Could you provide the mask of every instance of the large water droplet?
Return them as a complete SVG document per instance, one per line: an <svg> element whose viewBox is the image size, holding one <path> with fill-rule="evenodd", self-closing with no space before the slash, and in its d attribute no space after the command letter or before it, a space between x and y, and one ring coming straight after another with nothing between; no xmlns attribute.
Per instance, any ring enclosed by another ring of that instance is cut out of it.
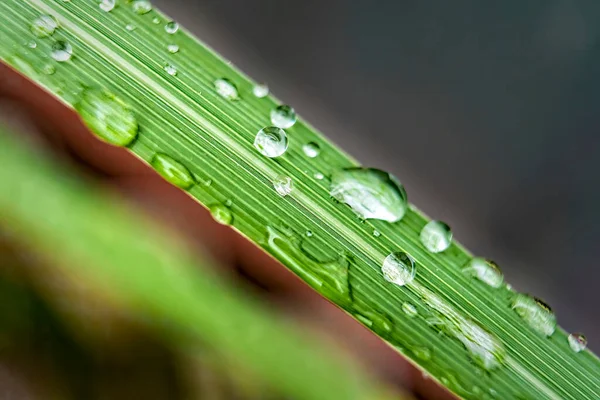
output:
<svg viewBox="0 0 600 400"><path fill-rule="evenodd" d="M225 225L230 225L233 221L233 215L229 208L221 204L216 204L209 207L209 210L214 219L219 223Z"/></svg>
<svg viewBox="0 0 600 400"><path fill-rule="evenodd" d="M503 275L497 265L492 261L477 257L475 257L468 262L462 269L463 272L468 275L476 278L494 288L499 288L503 282Z"/></svg>
<svg viewBox="0 0 600 400"><path fill-rule="evenodd" d="M132 3L132 8L134 12L140 15L146 14L152 10L152 6L150 2L149 1L141 0L137 0Z"/></svg>
<svg viewBox="0 0 600 400"><path fill-rule="evenodd" d="M232 82L225 78L218 78L214 83L216 92L225 99L230 100L238 100L238 92L236 86Z"/></svg>
<svg viewBox="0 0 600 400"><path fill-rule="evenodd" d="M377 219L392 222L399 221L405 214L407 207L407 195L401 183L387 173L380 170L369 168L349 168L336 171L332 174L330 192L332 197L350 206L361 219Z"/></svg>
<svg viewBox="0 0 600 400"><path fill-rule="evenodd" d="M556 326L556 318L550 307L541 300L525 294L518 294L513 298L512 307L519 316L533 329L537 332L546 336L550 336L554 333Z"/></svg>
<svg viewBox="0 0 600 400"><path fill-rule="evenodd" d="M99 4L99 8L104 11L107 12L109 12L113 10L115 6L116 2L116 0L100 0Z"/></svg>
<svg viewBox="0 0 600 400"><path fill-rule="evenodd" d="M165 26L165 31L169 34L175 34L179 29L179 25L178 23L174 21L169 21Z"/></svg>
<svg viewBox="0 0 600 400"><path fill-rule="evenodd" d="M169 53L174 54L178 52L179 50L179 46L176 44L170 44L167 47L167 51L168 49Z"/></svg>
<svg viewBox="0 0 600 400"><path fill-rule="evenodd" d="M263 84L258 84L254 86L253 91L253 95L258 98L262 98L267 96L269 93L269 89L267 85Z"/></svg>
<svg viewBox="0 0 600 400"><path fill-rule="evenodd" d="M157 153L151 161L151 164L158 173L166 180L176 186L186 190L194 185L195 181L190 171L183 164L167 155L162 153Z"/></svg>
<svg viewBox="0 0 600 400"><path fill-rule="evenodd" d="M122 100L114 94L104 90L90 88L84 90L79 100L75 105L76 109L85 123L98 137L111 144L118 146L125 146L131 143L136 138L138 131L138 122L131 108Z"/></svg>
<svg viewBox="0 0 600 400"><path fill-rule="evenodd" d="M320 152L320 148L318 144L314 142L310 142L303 145L303 151L306 156L310 158L314 158L318 156Z"/></svg>
<svg viewBox="0 0 600 400"><path fill-rule="evenodd" d="M568 336L568 342L571 349L576 352L580 352L584 350L587 346L587 339L584 334L578 333L573 333Z"/></svg>
<svg viewBox="0 0 600 400"><path fill-rule="evenodd" d="M72 47L69 43L62 40L58 40L52 45L51 56L53 59L59 62L65 62L69 60L72 56L73 51Z"/></svg>
<svg viewBox="0 0 600 400"><path fill-rule="evenodd" d="M271 158L278 157L282 155L286 152L288 145L287 133L283 129L276 127L265 127L258 132L255 138L254 145L264 156Z"/></svg>
<svg viewBox="0 0 600 400"><path fill-rule="evenodd" d="M166 64L164 67L165 72L172 76L176 76L177 74L177 69L174 65L170 64Z"/></svg>
<svg viewBox="0 0 600 400"><path fill-rule="evenodd" d="M452 233L450 227L443 222L434 220L426 224L421 231L420 236L421 243L432 253L438 253L447 249L450 245L452 241Z"/></svg>
<svg viewBox="0 0 600 400"><path fill-rule="evenodd" d="M418 315L418 312L416 308L413 304L406 302L405 301L402 305L402 309L405 314L410 317L414 317Z"/></svg>
<svg viewBox="0 0 600 400"><path fill-rule="evenodd" d="M278 194L281 196L287 196L292 192L293 188L293 183L292 179L288 176L284 175L278 175L273 182L273 186Z"/></svg>
<svg viewBox="0 0 600 400"><path fill-rule="evenodd" d="M35 36L40 38L47 37L53 35L58 27L58 22L53 16L49 15L42 15L34 20L31 26L31 31Z"/></svg>
<svg viewBox="0 0 600 400"><path fill-rule="evenodd" d="M384 278L388 281L401 286L411 283L414 279L416 274L416 269L414 261L409 255L403 252L395 252L386 257L382 265L382 271Z"/></svg>
<svg viewBox="0 0 600 400"><path fill-rule="evenodd" d="M285 129L292 127L296 122L296 114L293 108L287 105L280 105L272 110L270 114L271 121L274 126Z"/></svg>
<svg viewBox="0 0 600 400"><path fill-rule="evenodd" d="M386 338L392 332L393 326L392 322L388 318L381 314L373 311L363 311L361 310L354 314L357 319L366 326L376 333L381 337Z"/></svg>

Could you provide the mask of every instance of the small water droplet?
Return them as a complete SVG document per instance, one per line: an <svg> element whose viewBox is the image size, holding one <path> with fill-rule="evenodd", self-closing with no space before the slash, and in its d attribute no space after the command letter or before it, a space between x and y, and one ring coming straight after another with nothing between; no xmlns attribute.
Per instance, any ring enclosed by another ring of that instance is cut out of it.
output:
<svg viewBox="0 0 600 400"><path fill-rule="evenodd" d="M35 19L32 24L30 28L32 33L37 37L42 38L47 37L53 35L58 27L58 22L53 16L49 15L42 15Z"/></svg>
<svg viewBox="0 0 600 400"><path fill-rule="evenodd" d="M416 273L416 269L414 261L409 255L403 252L394 252L386 257L382 265L382 272L385 279L386 280L400 286L403 286L410 283L414 280Z"/></svg>
<svg viewBox="0 0 600 400"><path fill-rule="evenodd" d="M282 129L277 127L265 127L258 132L255 138L254 144L255 148L259 150L260 153L267 157L272 158L281 156L286 152L288 145L288 140L286 132Z"/></svg>
<svg viewBox="0 0 600 400"><path fill-rule="evenodd" d="M405 301L402 305L402 309L405 314L410 317L414 317L418 315L418 312L416 308L413 304L406 302Z"/></svg>
<svg viewBox="0 0 600 400"><path fill-rule="evenodd" d="M380 237L381 235L381 233L377 230L373 230L372 234L373 234L374 237Z"/></svg>
<svg viewBox="0 0 600 400"><path fill-rule="evenodd" d="M426 224L422 229L420 233L420 239L422 244L432 253L438 253L447 249L450 245L452 241L452 233L450 227L443 222L433 220Z"/></svg>
<svg viewBox="0 0 600 400"><path fill-rule="evenodd" d="M233 219L233 215L229 209L225 206L221 204L216 204L209 207L211 214L216 221L221 224L226 225L231 225Z"/></svg>
<svg viewBox="0 0 600 400"><path fill-rule="evenodd" d="M238 92L236 86L232 82L225 78L220 78L214 81L215 88L218 94L224 98L228 100L238 100Z"/></svg>
<svg viewBox="0 0 600 400"><path fill-rule="evenodd" d="M330 191L330 195L337 200L346 204L362 219L377 219L392 222L398 222L404 215L407 208L407 195L401 183L396 179L384 171L370 168L349 168L336 171L332 174Z"/></svg>
<svg viewBox="0 0 600 400"><path fill-rule="evenodd" d="M56 71L55 67L51 64L45 64L42 68L42 73L46 75L53 75Z"/></svg>
<svg viewBox="0 0 600 400"><path fill-rule="evenodd" d="M65 62L69 60L72 56L73 51L72 47L69 43L62 40L58 40L52 45L51 56L53 59L59 62Z"/></svg>
<svg viewBox="0 0 600 400"><path fill-rule="evenodd" d="M549 337L554 333L556 326L556 318L550 307L541 300L525 294L517 294L512 301L512 307L519 316L533 329L539 333Z"/></svg>
<svg viewBox="0 0 600 400"><path fill-rule="evenodd" d="M576 352L580 352L584 350L587 346L587 339L584 334L578 333L573 333L568 336L568 342L571 349Z"/></svg>
<svg viewBox="0 0 600 400"><path fill-rule="evenodd" d="M176 76L177 74L177 69L174 65L170 64L166 64L164 67L164 69L168 74L172 76Z"/></svg>
<svg viewBox="0 0 600 400"><path fill-rule="evenodd" d="M253 95L258 98L262 98L267 96L269 93L269 89L267 85L263 84L258 84L254 86L253 91Z"/></svg>
<svg viewBox="0 0 600 400"><path fill-rule="evenodd" d="M313 232L309 230L307 230L305 234L307 237L311 237L313 236Z"/></svg>
<svg viewBox="0 0 600 400"><path fill-rule="evenodd" d="M384 338L388 337L391 332L392 332L393 326L392 322L388 318L381 314L376 312L370 311L363 311L361 310L354 314L355 316L361 323L369 328L380 336Z"/></svg>
<svg viewBox="0 0 600 400"><path fill-rule="evenodd" d="M270 114L271 121L274 126L285 129L292 127L296 122L296 114L293 108L287 105L280 105L272 110Z"/></svg>
<svg viewBox="0 0 600 400"><path fill-rule="evenodd" d="M304 144L302 149L305 155L310 158L314 158L318 156L320 152L320 147L317 143L313 142L309 142L309 143Z"/></svg>
<svg viewBox="0 0 600 400"><path fill-rule="evenodd" d="M157 172L166 180L177 187L187 190L194 185L195 181L191 173L188 168L178 161L163 153L157 153L152 159L150 163Z"/></svg>
<svg viewBox="0 0 600 400"><path fill-rule="evenodd" d="M226 207L231 207L233 203L234 202L230 199L227 199L224 204L225 204Z"/></svg>
<svg viewBox="0 0 600 400"><path fill-rule="evenodd" d="M142 15L146 14L152 10L152 6L150 2L145 0L137 0L132 3L132 7L133 11L137 14Z"/></svg>
<svg viewBox="0 0 600 400"><path fill-rule="evenodd" d="M165 31L169 34L175 34L179 29L179 25L178 23L174 21L169 21L165 26Z"/></svg>
<svg viewBox="0 0 600 400"><path fill-rule="evenodd" d="M107 12L109 12L113 10L115 6L116 2L116 0L100 0L99 4L99 8L104 11Z"/></svg>
<svg viewBox="0 0 600 400"><path fill-rule="evenodd" d="M320 180L324 179L324 175L322 173L318 172L314 174L314 178L318 180Z"/></svg>
<svg viewBox="0 0 600 400"><path fill-rule="evenodd" d="M499 288L503 282L503 275L498 266L493 261L484 259L479 257L473 257L462 269L463 273L476 278L494 288Z"/></svg>
<svg viewBox="0 0 600 400"><path fill-rule="evenodd" d="M34 41L32 40L27 43L27 45L28 47L33 49L37 47L37 43Z"/></svg>
<svg viewBox="0 0 600 400"><path fill-rule="evenodd" d="M132 24L127 24L125 28L127 29L125 30L132 31L136 29L134 25Z"/></svg>
<svg viewBox="0 0 600 400"><path fill-rule="evenodd" d="M283 197L288 195L292 192L293 188L293 183L292 179L288 176L282 175L278 175L273 182L273 186L278 194Z"/></svg>
<svg viewBox="0 0 600 400"><path fill-rule="evenodd" d="M120 146L126 146L134 141L138 133L138 122L132 110L125 102L115 95L105 90L90 88L84 90L79 100L74 106L87 126L100 138L113 145Z"/></svg>
<svg viewBox="0 0 600 400"><path fill-rule="evenodd" d="M169 53L174 54L178 52L179 50L179 46L176 44L170 44L167 47L167 51L168 49Z"/></svg>

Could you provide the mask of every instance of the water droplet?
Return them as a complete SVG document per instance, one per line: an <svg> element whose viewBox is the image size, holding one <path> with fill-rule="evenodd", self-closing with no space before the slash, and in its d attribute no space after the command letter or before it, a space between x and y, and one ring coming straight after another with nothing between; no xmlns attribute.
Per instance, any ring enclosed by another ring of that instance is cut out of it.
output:
<svg viewBox="0 0 600 400"><path fill-rule="evenodd" d="M99 4L99 8L104 11L107 12L109 12L113 10L115 6L116 2L116 0L100 0Z"/></svg>
<svg viewBox="0 0 600 400"><path fill-rule="evenodd" d="M34 41L32 40L27 43L27 45L28 47L33 49L37 47L37 43Z"/></svg>
<svg viewBox="0 0 600 400"><path fill-rule="evenodd" d="M377 230L373 230L372 234L373 234L374 237L380 237L381 235L381 233Z"/></svg>
<svg viewBox="0 0 600 400"><path fill-rule="evenodd" d="M179 25L178 23L174 21L169 21L165 26L165 31L169 34L175 34L179 29Z"/></svg>
<svg viewBox="0 0 600 400"><path fill-rule="evenodd" d="M314 178L318 180L320 180L324 179L324 175L322 173L318 172L314 174Z"/></svg>
<svg viewBox="0 0 600 400"><path fill-rule="evenodd" d="M303 151L306 156L310 158L314 158L318 156L320 152L320 147L317 143L313 142L306 143L308 144L303 145Z"/></svg>
<svg viewBox="0 0 600 400"><path fill-rule="evenodd" d="M392 332L393 326L392 322L388 318L381 314L377 312L369 311L363 311L361 310L354 314L357 319L362 323L380 336L384 338L388 337L391 332Z"/></svg>
<svg viewBox="0 0 600 400"><path fill-rule="evenodd" d="M463 273L476 278L494 288L499 288L503 282L503 275L498 266L492 261L477 257L475 257L468 262L462 269Z"/></svg>
<svg viewBox="0 0 600 400"><path fill-rule="evenodd" d="M42 68L42 73L46 75L53 75L56 71L55 67L51 64L45 64Z"/></svg>
<svg viewBox="0 0 600 400"><path fill-rule="evenodd" d="M167 46L167 50L172 54L174 54L178 52L179 50L179 46L176 44L170 44Z"/></svg>
<svg viewBox="0 0 600 400"><path fill-rule="evenodd" d="M416 308L413 304L406 302L405 301L402 305L402 309L405 314L410 317L414 317L418 315L418 312Z"/></svg>
<svg viewBox="0 0 600 400"><path fill-rule="evenodd" d="M162 153L157 153L152 159L150 163L157 172L166 180L177 187L187 190L194 185L195 181L189 169L179 162L167 155Z"/></svg>
<svg viewBox="0 0 600 400"><path fill-rule="evenodd" d="M134 25L132 24L127 24L125 28L127 29L125 30L132 31L136 29Z"/></svg>
<svg viewBox="0 0 600 400"><path fill-rule="evenodd" d="M309 230L307 230L305 234L307 237L311 237L313 236L313 232Z"/></svg>
<svg viewBox="0 0 600 400"><path fill-rule="evenodd" d="M392 222L399 221L405 214L407 207L407 195L401 183L384 171L370 168L349 168L336 171L332 174L330 192L332 197L348 205L362 219L377 219Z"/></svg>
<svg viewBox="0 0 600 400"><path fill-rule="evenodd" d="M287 176L283 175L278 175L273 182L273 186L278 194L281 196L287 196L292 192L293 188L293 182L291 178Z"/></svg>
<svg viewBox="0 0 600 400"><path fill-rule="evenodd" d="M421 242L431 253L438 253L447 249L450 245L452 241L452 233L450 227L443 222L433 220L426 224L422 229L420 235Z"/></svg>
<svg viewBox="0 0 600 400"><path fill-rule="evenodd" d="M554 333L556 326L556 318L550 307L541 300L525 294L517 294L512 301L512 307L519 316L533 329L537 332L546 336L550 336Z"/></svg>
<svg viewBox="0 0 600 400"><path fill-rule="evenodd" d="M69 43L61 40L55 42L52 46L51 55L53 59L59 62L65 62L69 60L72 56L73 50Z"/></svg>
<svg viewBox="0 0 600 400"><path fill-rule="evenodd" d="M266 97L269 93L269 89L267 85L263 84L256 84L253 89L253 93L255 97L260 98Z"/></svg>
<svg viewBox="0 0 600 400"><path fill-rule="evenodd" d="M149 1L141 0L137 0L132 3L132 7L133 11L137 14L142 15L146 14L152 10L152 6L150 2Z"/></svg>
<svg viewBox="0 0 600 400"><path fill-rule="evenodd" d="M42 15L34 20L30 28L32 33L37 37L42 38L47 37L53 35L58 27L58 22L53 16L49 15Z"/></svg>
<svg viewBox="0 0 600 400"><path fill-rule="evenodd" d="M105 141L113 145L120 146L125 146L133 142L137 135L138 131L138 122L132 110L125 102L115 95L105 90L89 88L84 90L78 102L74 105L83 120L93 133Z"/></svg>
<svg viewBox="0 0 600 400"><path fill-rule="evenodd" d="M216 204L209 207L211 214L216 221L221 224L226 225L230 225L233 221L233 214L228 208L221 204Z"/></svg>
<svg viewBox="0 0 600 400"><path fill-rule="evenodd" d="M168 74L172 76L176 76L177 74L177 69L174 65L170 64L166 64L164 67L164 69Z"/></svg>
<svg viewBox="0 0 600 400"><path fill-rule="evenodd" d="M276 127L265 127L258 132L255 138L254 145L264 156L271 158L278 157L282 155L286 152L288 145L287 133L283 129Z"/></svg>
<svg viewBox="0 0 600 400"><path fill-rule="evenodd" d="M238 100L238 92L236 86L232 82L225 78L222 78L215 80L214 84L216 90L219 95L228 100Z"/></svg>
<svg viewBox="0 0 600 400"><path fill-rule="evenodd" d="M233 203L231 199L227 199L224 204L225 204L226 207L231 207Z"/></svg>
<svg viewBox="0 0 600 400"><path fill-rule="evenodd" d="M414 279L416 274L416 269L414 261L409 255L403 252L394 252L386 257L382 265L382 271L384 278L388 281L401 286L411 283Z"/></svg>
<svg viewBox="0 0 600 400"><path fill-rule="evenodd" d="M587 346L587 339L584 334L578 333L573 333L568 336L568 342L571 349L576 352L580 352L584 350Z"/></svg>
<svg viewBox="0 0 600 400"><path fill-rule="evenodd" d="M287 105L280 105L272 110L270 114L271 121L274 126L285 129L292 127L296 122L296 114L293 108Z"/></svg>

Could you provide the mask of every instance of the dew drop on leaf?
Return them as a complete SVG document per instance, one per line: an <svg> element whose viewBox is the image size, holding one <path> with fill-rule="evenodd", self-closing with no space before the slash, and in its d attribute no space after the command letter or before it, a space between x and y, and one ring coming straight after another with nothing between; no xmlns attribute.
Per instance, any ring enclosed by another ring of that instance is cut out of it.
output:
<svg viewBox="0 0 600 400"><path fill-rule="evenodd" d="M310 158L314 158L318 156L320 152L320 148L318 144L314 142L310 142L305 144L304 144L302 148L305 155Z"/></svg>
<svg viewBox="0 0 600 400"><path fill-rule="evenodd" d="M216 92L225 99L230 100L237 100L239 95L236 86L232 82L225 78L216 79L214 83Z"/></svg>
<svg viewBox="0 0 600 400"><path fill-rule="evenodd" d="M178 161L167 155L162 153L158 153L151 159L151 164L156 171L166 180L177 187L187 190L194 185L195 181L191 173L188 168Z"/></svg>
<svg viewBox="0 0 600 400"><path fill-rule="evenodd" d="M172 54L174 54L178 52L179 50L179 46L176 44L169 44L167 47L168 52Z"/></svg>
<svg viewBox="0 0 600 400"><path fill-rule="evenodd" d="M475 278L494 288L499 288L503 282L503 274L495 262L478 257L473 257L461 270L467 275Z"/></svg>
<svg viewBox="0 0 600 400"><path fill-rule="evenodd" d="M414 279L416 274L416 269L414 261L409 255L403 252L395 252L388 255L384 260L382 266L382 272L384 277L387 281L395 284L401 286L411 283Z"/></svg>
<svg viewBox="0 0 600 400"><path fill-rule="evenodd" d="M116 0L100 0L99 3L99 7L102 11L109 12L113 10L115 6L116 2Z"/></svg>
<svg viewBox="0 0 600 400"><path fill-rule="evenodd" d="M125 27L127 31L132 31L136 29L134 25L132 24L127 24L126 27Z"/></svg>
<svg viewBox="0 0 600 400"><path fill-rule="evenodd" d="M169 34L175 34L179 29L179 25L178 23L174 21L169 21L165 26L165 31Z"/></svg>
<svg viewBox="0 0 600 400"><path fill-rule="evenodd" d="M32 33L37 37L42 38L47 37L53 35L58 27L58 22L53 16L49 15L42 15L34 20L30 28Z"/></svg>
<svg viewBox="0 0 600 400"><path fill-rule="evenodd" d="M273 182L273 186L276 191L279 195L283 197L288 195L292 192L293 188L293 183L292 179L288 176L284 175L278 175Z"/></svg>
<svg viewBox="0 0 600 400"><path fill-rule="evenodd" d="M414 317L418 315L418 312L415 306L412 304L408 302L404 302L402 305L402 309L405 314L410 317Z"/></svg>
<svg viewBox="0 0 600 400"><path fill-rule="evenodd" d="M233 221L233 215L230 209L225 206L221 204L216 204L209 207L209 210L213 218L219 223L225 225L230 225Z"/></svg>
<svg viewBox="0 0 600 400"><path fill-rule="evenodd" d="M55 42L52 46L51 53L51 57L58 62L65 62L69 60L72 56L73 51L72 47L69 43L61 40Z"/></svg>
<svg viewBox="0 0 600 400"><path fill-rule="evenodd" d="M318 172L314 174L314 178L318 180L320 180L324 179L324 175L322 173Z"/></svg>
<svg viewBox="0 0 600 400"><path fill-rule="evenodd" d="M74 105L84 122L90 129L95 134L100 138L108 143L118 146L126 146L133 142L138 133L138 122L131 108L122 100L114 94L107 91L93 88L88 88L83 91L80 98Z"/></svg>
<svg viewBox="0 0 600 400"><path fill-rule="evenodd" d="M33 49L37 47L37 43L34 41L32 40L27 43L27 45L28 47Z"/></svg>
<svg viewBox="0 0 600 400"><path fill-rule="evenodd" d="M277 127L265 127L258 132L255 138L254 143L255 148L259 150L260 153L269 158L279 157L285 153L288 147L288 140L286 132L282 129Z"/></svg>
<svg viewBox="0 0 600 400"><path fill-rule="evenodd" d="M380 237L381 235L381 233L377 230L373 230L372 234L373 234L374 237Z"/></svg>
<svg viewBox="0 0 600 400"><path fill-rule="evenodd" d="M270 118L273 125L280 128L286 129L292 127L296 122L296 114L293 108L287 105L280 105L272 110L270 114Z"/></svg>
<svg viewBox="0 0 600 400"><path fill-rule="evenodd" d="M332 175L331 180L330 195L337 200L346 204L362 219L376 219L391 222L399 221L404 216L407 209L407 195L401 183L386 172L377 169L367 168L348 168L335 171Z"/></svg>
<svg viewBox="0 0 600 400"><path fill-rule="evenodd" d="M549 337L553 334L556 328L556 318L553 312L549 306L541 300L525 294L517 294L512 301L512 309L534 330L539 333Z"/></svg>
<svg viewBox="0 0 600 400"><path fill-rule="evenodd" d="M586 336L580 333L573 333L568 336L568 342L571 349L575 352L580 352L584 350L587 346L587 340Z"/></svg>
<svg viewBox="0 0 600 400"><path fill-rule="evenodd" d="M263 84L258 84L254 86L253 91L253 95L258 98L262 98L267 96L269 93L269 89L267 85Z"/></svg>
<svg viewBox="0 0 600 400"><path fill-rule="evenodd" d="M177 72L177 68L174 65L170 64L166 64L164 67L165 72L170 75L172 76L176 76L178 71Z"/></svg>
<svg viewBox="0 0 600 400"><path fill-rule="evenodd" d="M449 247L452 241L452 232L449 226L443 222L434 220L426 224L422 229L420 233L420 241L431 253L438 253L444 251Z"/></svg>
<svg viewBox="0 0 600 400"><path fill-rule="evenodd" d="M137 14L142 15L146 14L152 10L152 6L150 2L145 0L137 0L132 3L132 7L133 11Z"/></svg>

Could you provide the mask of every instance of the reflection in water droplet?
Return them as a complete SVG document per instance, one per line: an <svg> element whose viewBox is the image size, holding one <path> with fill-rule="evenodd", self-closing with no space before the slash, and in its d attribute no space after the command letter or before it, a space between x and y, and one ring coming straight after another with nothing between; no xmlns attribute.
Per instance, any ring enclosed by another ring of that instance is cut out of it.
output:
<svg viewBox="0 0 600 400"><path fill-rule="evenodd" d="M140 15L146 14L152 10L152 6L150 2L149 1L141 0L137 0L132 3L132 8L134 12Z"/></svg>
<svg viewBox="0 0 600 400"><path fill-rule="evenodd" d="M115 6L116 2L116 0L100 0L99 4L99 8L104 11L107 12L109 12L113 10Z"/></svg>
<svg viewBox="0 0 600 400"><path fill-rule="evenodd" d="M320 180L324 179L324 175L322 173L318 172L314 174L314 178L318 180Z"/></svg>
<svg viewBox="0 0 600 400"><path fill-rule="evenodd" d="M274 126L285 129L292 127L296 122L296 114L293 108L287 105L280 105L272 110L270 114L271 121Z"/></svg>
<svg viewBox="0 0 600 400"><path fill-rule="evenodd" d="M215 85L215 89L218 94L224 98L228 100L238 100L238 92L236 86L232 82L225 78L222 78L215 80L214 85Z"/></svg>
<svg viewBox="0 0 600 400"><path fill-rule="evenodd" d="M384 278L388 281L401 286L411 283L414 279L416 274L416 269L414 261L409 255L403 252L394 252L386 257L382 265L382 271Z"/></svg>
<svg viewBox="0 0 600 400"><path fill-rule="evenodd" d="M392 222L399 221L405 214L407 207L407 196L403 186L399 181L384 171L370 168L349 168L336 171L332 174L331 180L330 195L337 200L350 206L355 213L362 219L377 219Z"/></svg>
<svg viewBox="0 0 600 400"><path fill-rule="evenodd" d="M42 38L47 37L53 35L58 27L58 22L53 16L49 15L43 15L34 20L30 28L32 33L37 37Z"/></svg>
<svg viewBox="0 0 600 400"><path fill-rule="evenodd" d="M194 185L195 181L190 171L183 164L167 155L162 153L157 153L151 161L151 164L156 171L166 180L177 187L187 190Z"/></svg>
<svg viewBox="0 0 600 400"><path fill-rule="evenodd" d="M178 52L179 50L179 46L176 44L170 44L167 47L167 51L168 49L169 53L174 54Z"/></svg>
<svg viewBox="0 0 600 400"><path fill-rule="evenodd" d="M216 204L209 207L211 214L216 221L221 224L226 225L230 225L233 221L233 214L228 208L221 204Z"/></svg>
<svg viewBox="0 0 600 400"><path fill-rule="evenodd" d="M438 253L447 249L450 245L452 241L452 233L450 227L443 222L433 220L426 224L420 232L420 239L422 244L432 253Z"/></svg>
<svg viewBox="0 0 600 400"><path fill-rule="evenodd" d="M524 294L517 294L512 301L512 307L519 316L533 329L537 332L546 336L550 336L554 333L556 326L556 318L550 307L541 300Z"/></svg>
<svg viewBox="0 0 600 400"><path fill-rule="evenodd" d="M258 132L255 138L254 145L264 156L271 158L278 157L282 155L286 152L288 145L287 133L283 129L276 127L265 127Z"/></svg>
<svg viewBox="0 0 600 400"><path fill-rule="evenodd" d="M273 186L278 194L281 196L286 196L292 192L293 188L293 182L291 178L287 176L283 175L278 175L273 182Z"/></svg>
<svg viewBox="0 0 600 400"><path fill-rule="evenodd" d="M568 342L571 349L576 352L580 352L584 350L587 346L587 339L584 334L578 333L573 333L568 336Z"/></svg>
<svg viewBox="0 0 600 400"><path fill-rule="evenodd" d="M179 25L178 23L174 21L169 21L165 26L165 31L169 34L175 34L179 29Z"/></svg>
<svg viewBox="0 0 600 400"><path fill-rule="evenodd" d="M304 145L303 146L303 151L306 156L310 158L314 158L318 156L320 152L320 148L318 144L314 142L310 142Z"/></svg>
<svg viewBox="0 0 600 400"><path fill-rule="evenodd" d="M494 288L499 288L503 282L503 275L498 266L492 261L477 257L473 257L462 269L463 273L476 278Z"/></svg>
<svg viewBox="0 0 600 400"><path fill-rule="evenodd" d="M418 312L415 306L412 304L408 302L404 302L402 305L402 309L405 314L410 317L414 317L418 315Z"/></svg>
<svg viewBox="0 0 600 400"><path fill-rule="evenodd" d="M127 24L125 28L127 29L125 30L131 31L135 30L135 26L132 24Z"/></svg>
<svg viewBox="0 0 600 400"><path fill-rule="evenodd" d="M372 234L374 235L372 236L379 237L381 236L381 233L377 230L373 230Z"/></svg>
<svg viewBox="0 0 600 400"><path fill-rule="evenodd" d="M177 69L174 65L170 64L166 64L164 67L164 69L168 74L172 76L176 76L177 74Z"/></svg>
<svg viewBox="0 0 600 400"><path fill-rule="evenodd" d="M69 60L72 56L73 50L70 44L64 41L60 40L52 44L51 57L58 62L65 62Z"/></svg>
<svg viewBox="0 0 600 400"><path fill-rule="evenodd" d="M258 84L254 86L253 91L253 95L258 98L262 98L267 96L269 93L269 89L267 85L263 84Z"/></svg>
<svg viewBox="0 0 600 400"><path fill-rule="evenodd" d="M83 91L79 100L74 106L87 126L100 138L109 143L118 146L125 146L133 142L137 135L138 131L138 122L131 108L121 99L108 91L90 88Z"/></svg>

